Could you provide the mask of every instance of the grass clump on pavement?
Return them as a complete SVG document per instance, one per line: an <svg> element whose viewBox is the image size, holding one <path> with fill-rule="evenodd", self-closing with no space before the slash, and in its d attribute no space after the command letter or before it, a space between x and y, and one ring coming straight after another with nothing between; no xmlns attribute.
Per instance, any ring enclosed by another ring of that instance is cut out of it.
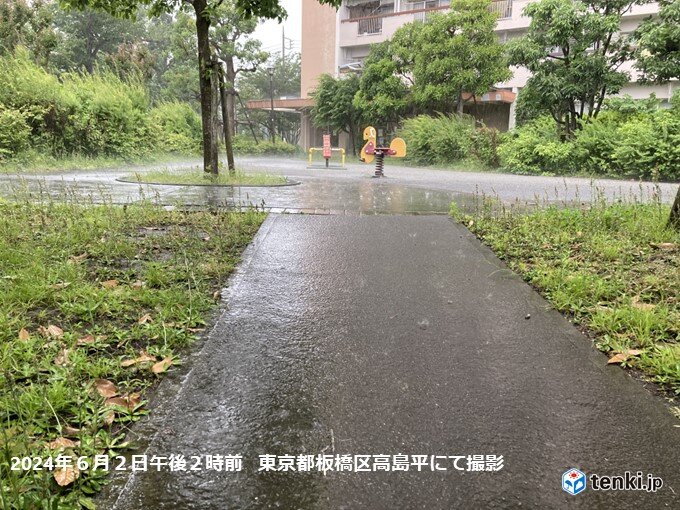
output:
<svg viewBox="0 0 680 510"><path fill-rule="evenodd" d="M597 347L611 356L610 362L639 368L651 379L680 395L680 234L667 227L669 208L660 204L595 203L584 209L549 207L525 212L511 211L488 199L476 214L463 215L452 205L452 214L462 221L516 271L541 292L557 310L571 315L576 323L586 327L594 336Z"/></svg>
<svg viewBox="0 0 680 510"><path fill-rule="evenodd" d="M90 498L103 484L107 472L73 468L12 470L12 457L40 458L53 464L59 454L85 458L91 463L95 455L116 455L125 449L124 432L127 425L145 413L144 391L172 366L180 363L180 354L204 328L221 289L264 217L260 212L224 213L168 211L151 205L81 207L69 204L0 203L0 437L0 508L93 508Z"/></svg>
<svg viewBox="0 0 680 510"><path fill-rule="evenodd" d="M135 174L125 179L143 183L171 184L182 185L213 185L236 186L255 186L278 185L286 184L287 180L284 176L261 173L247 173L240 171L233 173L223 171L217 175L208 173L199 168L181 171L163 170L157 170Z"/></svg>

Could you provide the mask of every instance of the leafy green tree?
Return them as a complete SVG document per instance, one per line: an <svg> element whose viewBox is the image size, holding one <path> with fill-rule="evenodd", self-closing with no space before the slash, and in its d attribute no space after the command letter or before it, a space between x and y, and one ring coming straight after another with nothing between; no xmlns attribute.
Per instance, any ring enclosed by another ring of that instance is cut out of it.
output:
<svg viewBox="0 0 680 510"><path fill-rule="evenodd" d="M397 122L403 115L412 110L412 98L410 94L410 86L413 82L409 72L410 66L410 61L405 61L397 55L411 55L401 43L402 32L397 31L393 40L372 46L370 52L365 61L359 84L359 88L353 100L353 106L359 111L366 122L373 125L386 126ZM393 49L398 50L393 53Z"/></svg>
<svg viewBox="0 0 680 510"><path fill-rule="evenodd" d="M387 125L395 122L406 113L463 112L464 94L469 93L477 95L485 93L496 83L506 80L511 75L504 57L503 49L494 32L497 16L490 11L490 0L454 0L448 13L431 16L426 23L410 23L397 30L390 41L373 47L365 62L358 93L355 99L355 106L362 111L366 120L373 123Z"/></svg>
<svg viewBox="0 0 680 510"><path fill-rule="evenodd" d="M637 51L635 55L637 59L636 65L643 73L642 81L662 82L673 79L680 79L680 0L660 0L659 18L651 18L644 21L638 28L634 35L638 43ZM680 230L680 189L679 189L672 207L669 224Z"/></svg>
<svg viewBox="0 0 680 510"><path fill-rule="evenodd" d="M648 18L642 22L634 34L637 44L637 49L635 53L636 67L642 71L642 81L661 82L680 78L680 0L661 0L658 18Z"/></svg>
<svg viewBox="0 0 680 510"><path fill-rule="evenodd" d="M250 100L268 100L271 95L275 98L288 97L299 97L300 92L301 66L300 55L296 53L287 53L284 58L279 54L274 56L269 62L267 66L261 66L254 72L240 75L237 82L238 94L244 102ZM299 138L300 124L300 117L298 113L292 112L276 112L277 131L282 138L289 143L296 144ZM247 115L249 120L258 127L259 132L267 133L270 128L269 123L269 112L261 111L241 111L240 117ZM271 87L270 83L269 66L272 70Z"/></svg>
<svg viewBox="0 0 680 510"><path fill-rule="evenodd" d="M199 77L196 66L197 47L195 21L189 13L181 11L176 14L175 18L165 21L165 15L157 19L164 20L161 25L156 25L150 28L154 45L158 47L158 56L157 73L153 81L153 89L157 90L158 97L164 101L177 101L188 102L200 109Z"/></svg>
<svg viewBox="0 0 680 510"><path fill-rule="evenodd" d="M451 4L451 11L446 14L435 15L416 32L413 63L413 91L415 103L426 111L447 111L455 103L457 114L463 114L464 93L479 95L486 93L495 83L501 82L511 77L501 46L494 31L497 17L490 9L490 0L454 0Z"/></svg>
<svg viewBox="0 0 680 510"><path fill-rule="evenodd" d="M356 153L357 135L360 129L361 116L359 110L353 105L353 100L359 88L359 77L354 74L337 79L327 74L320 76L318 85L314 92L315 105L311 112L312 121L318 126L327 127L335 134L342 132L348 133L352 145L354 156Z"/></svg>
<svg viewBox="0 0 680 510"><path fill-rule="evenodd" d="M60 0L63 4L81 9L89 7L105 10L114 15L130 17L134 15L140 5L149 5L151 15L171 12L184 5L193 7L196 23L197 46L203 139L204 171L215 173L219 171L218 161L217 132L218 91L214 58L210 42L210 28L215 10L222 4L224 0ZM287 14L280 4L280 0L236 0L237 9L247 17L254 17L283 19ZM338 7L342 0L317 0L321 3Z"/></svg>
<svg viewBox="0 0 680 510"><path fill-rule="evenodd" d="M91 75L101 56L115 54L121 45L132 43L140 39L144 27L133 19L123 19L115 17L105 12L89 8L81 11L61 9L56 8L54 22L55 27L62 36L55 64L60 70L84 69Z"/></svg>
<svg viewBox="0 0 680 510"><path fill-rule="evenodd" d="M235 91L236 79L240 73L256 71L260 65L268 59L269 54L261 49L261 41L247 37L256 30L258 22L256 18L247 18L238 10L234 0L225 0L214 12L212 24L211 41L218 59L224 64L224 78L228 89L226 96L226 109L228 117L228 127L232 136L235 134Z"/></svg>
<svg viewBox="0 0 680 510"><path fill-rule="evenodd" d="M25 0L0 0L0 54L13 53L17 46L25 43L32 12L30 7Z"/></svg>
<svg viewBox="0 0 680 510"><path fill-rule="evenodd" d="M535 108L546 108L562 128L565 136L570 137L579 126L581 120L591 116L596 118L606 97L619 91L629 78L625 72L620 71L621 64L625 62L628 49L628 39L619 34L622 15L635 3L643 3L648 0L597 0L585 1L541 0L527 5L523 14L532 18L527 35L509 44L510 63L526 67L532 74L525 87L532 89L530 96L541 102Z"/></svg>
<svg viewBox="0 0 680 510"><path fill-rule="evenodd" d="M44 67L49 66L51 54L59 41L53 25L53 9L49 2L44 0L34 0L30 5L24 0L0 0L0 55L7 53L13 53L19 45L27 47L36 63Z"/></svg>

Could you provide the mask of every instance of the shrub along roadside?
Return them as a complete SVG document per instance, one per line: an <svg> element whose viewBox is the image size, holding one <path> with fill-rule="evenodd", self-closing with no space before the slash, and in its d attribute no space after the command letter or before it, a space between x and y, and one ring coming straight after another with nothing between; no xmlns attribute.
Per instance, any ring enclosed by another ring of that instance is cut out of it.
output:
<svg viewBox="0 0 680 510"><path fill-rule="evenodd" d="M124 450L124 427L145 413L143 392L171 366L180 363L179 355L204 327L215 304L215 292L220 289L265 216L259 213L173 213L151 205L79 207L75 205L0 203L0 350L0 456L0 478L3 507L16 508L92 508L89 498L105 482L105 472L81 471L9 471L11 456L54 458L60 453L91 458L97 454L116 454Z"/></svg>
<svg viewBox="0 0 680 510"><path fill-rule="evenodd" d="M561 137L554 119L548 116L538 117L507 133L480 125L471 116L443 115L421 115L404 120L399 133L407 142L407 159L421 165L449 165L470 161L488 169L497 168L514 173L541 175L598 175L610 177L673 181L680 181L680 92L672 99L670 108L662 108L661 103L653 97L646 100L634 100L630 98L611 98L597 118L584 121L571 140L566 140Z"/></svg>
<svg viewBox="0 0 680 510"><path fill-rule="evenodd" d="M31 61L25 50L19 49L15 54L0 57L0 164L5 164L7 160L29 162L42 159L58 159L72 157L138 159L155 153L196 154L200 149L200 118L188 105L180 103L165 103L152 108L149 93L141 77L133 75L124 80L111 71L98 70L91 74L66 73L58 77L49 73Z"/></svg>
<svg viewBox="0 0 680 510"><path fill-rule="evenodd" d="M234 137L233 144L234 152L238 154L251 155L293 155L297 154L301 151L298 146L279 140L273 142L266 140L262 140L255 142L251 137L244 135L238 135Z"/></svg>
<svg viewBox="0 0 680 510"><path fill-rule="evenodd" d="M554 120L550 117L541 117L529 122L510 133L500 148L499 153L502 168L511 172L526 174L583 174L671 181L680 180L680 95L676 94L669 109L661 108L660 102L654 99L638 101L627 98L612 99L596 119L590 119L582 124L581 129L576 131L572 140L561 140Z"/></svg>
<svg viewBox="0 0 680 510"><path fill-rule="evenodd" d="M676 394L680 394L680 303L677 286L680 279L680 234L667 228L668 207L660 204L612 204L596 203L585 209L569 209L550 207L529 212L509 211L488 199L476 213L464 215L452 205L452 214L463 222L503 260L543 294L556 309L571 316L575 323L585 326L594 337L596 346L611 356L610 362L638 368L650 378Z"/></svg>

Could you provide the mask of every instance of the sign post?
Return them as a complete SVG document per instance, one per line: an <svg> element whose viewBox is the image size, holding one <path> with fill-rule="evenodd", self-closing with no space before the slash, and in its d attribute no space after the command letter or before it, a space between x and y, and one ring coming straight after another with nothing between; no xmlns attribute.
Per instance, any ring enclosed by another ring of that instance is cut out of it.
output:
<svg viewBox="0 0 680 510"><path fill-rule="evenodd" d="M332 154L331 145L331 134L323 134L323 156L325 160L325 164L327 169L329 166L329 162L331 158Z"/></svg>

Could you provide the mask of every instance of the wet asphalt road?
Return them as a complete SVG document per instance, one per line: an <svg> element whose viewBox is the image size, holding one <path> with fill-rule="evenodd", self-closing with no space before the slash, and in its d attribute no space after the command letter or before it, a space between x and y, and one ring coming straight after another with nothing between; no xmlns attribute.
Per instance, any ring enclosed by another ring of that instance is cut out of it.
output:
<svg viewBox="0 0 680 510"><path fill-rule="evenodd" d="M373 509L524 508L680 508L679 425L660 400L594 349L590 341L501 263L464 228L443 216L272 215L268 218L230 283L224 312L200 349L185 361L185 368L164 380L155 400L153 418L138 428L149 455L241 454L245 460L243 472L138 473L129 478L118 478L102 508L132 509L197 508ZM257 473L258 454L321 454L504 455L504 468L497 472L422 471L378 473ZM561 490L561 474L571 466L597 474L652 473L663 478L665 486L657 493L587 491L572 497Z"/></svg>
<svg viewBox="0 0 680 510"><path fill-rule="evenodd" d="M524 176L489 172L473 172L402 166L386 163L386 179L370 179L373 172L371 165L351 163L344 169L310 169L299 159L263 158L246 157L237 159L238 167L249 172L262 172L285 175L303 184L298 186L263 188L250 187L232 188L145 185L117 182L116 178L144 172L154 168L185 167L198 162L188 162L129 168L114 168L102 171L81 171L47 175L0 175L0 196L30 195L31 199L46 197L54 199L99 203L103 202L128 203L146 199L165 205L185 207L203 206L234 208L256 205L274 213L360 214L447 213L453 200L462 208L475 204L475 196L494 196L508 204L567 203L589 202L595 197L603 197L609 200L649 200L658 194L663 202L671 203L677 190L677 184L657 184L622 180L592 179L573 177Z"/></svg>

